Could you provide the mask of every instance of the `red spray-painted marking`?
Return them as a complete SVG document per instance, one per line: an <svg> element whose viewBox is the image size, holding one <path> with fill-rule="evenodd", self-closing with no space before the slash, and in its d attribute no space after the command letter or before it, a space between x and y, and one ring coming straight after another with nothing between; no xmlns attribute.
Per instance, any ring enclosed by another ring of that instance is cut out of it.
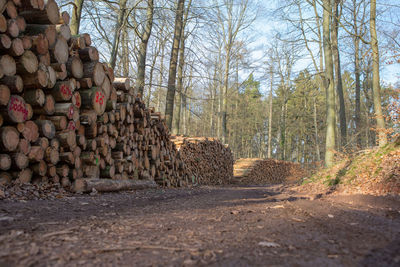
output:
<svg viewBox="0 0 400 267"><path fill-rule="evenodd" d="M68 86L64 84L63 83L60 87L60 91L63 95L68 97L72 96L72 93L69 87L70 86Z"/></svg>
<svg viewBox="0 0 400 267"><path fill-rule="evenodd" d="M12 111L23 113L23 120L26 120L28 116L28 110L26 108L25 104L17 98L13 97L11 99L10 107L9 105L9 110Z"/></svg>
<svg viewBox="0 0 400 267"><path fill-rule="evenodd" d="M96 92L96 100L95 98L96 103L100 103L98 104L103 105L104 101L104 97L106 97L100 92Z"/></svg>

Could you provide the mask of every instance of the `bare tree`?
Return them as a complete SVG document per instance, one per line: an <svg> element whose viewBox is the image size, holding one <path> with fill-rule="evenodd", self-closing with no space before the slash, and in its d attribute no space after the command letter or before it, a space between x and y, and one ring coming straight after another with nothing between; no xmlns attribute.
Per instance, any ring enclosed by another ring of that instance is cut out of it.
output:
<svg viewBox="0 0 400 267"><path fill-rule="evenodd" d="M183 20L184 4L185 0L178 0L176 12L175 25L174 35L171 53L169 69L168 84L166 100L165 117L167 126L172 130L173 113L174 109L174 105L176 85L176 75L177 69L178 55L181 37Z"/></svg>
<svg viewBox="0 0 400 267"><path fill-rule="evenodd" d="M326 89L327 107L326 132L325 155L325 162L326 166L330 167L334 164L335 142L335 99L334 86L333 67L332 50L330 33L332 8L330 0L323 0L323 41L324 53L325 65L324 84Z"/></svg>
<svg viewBox="0 0 400 267"><path fill-rule="evenodd" d="M71 34L75 35L79 34L80 22L81 20L82 8L84 1L85 0L74 0L72 16L70 24Z"/></svg>
<svg viewBox="0 0 400 267"><path fill-rule="evenodd" d="M134 29L136 34L140 40L139 49L138 62L137 73L136 86L140 94L143 95L145 83L145 77L146 59L148 42L151 34L153 22L154 7L153 0L147 0L146 16L146 20L144 23L144 27L140 27L140 26L133 15L132 19L134 23ZM143 28L141 32L140 28Z"/></svg>
<svg viewBox="0 0 400 267"><path fill-rule="evenodd" d="M385 122L382 111L381 102L380 82L379 63L379 52L377 35L376 28L376 0L371 0L370 5L370 26L371 44L373 64L373 81L372 79L373 95L374 109L377 123L377 127L379 140L379 145L382 146L387 143L387 135L385 131Z"/></svg>

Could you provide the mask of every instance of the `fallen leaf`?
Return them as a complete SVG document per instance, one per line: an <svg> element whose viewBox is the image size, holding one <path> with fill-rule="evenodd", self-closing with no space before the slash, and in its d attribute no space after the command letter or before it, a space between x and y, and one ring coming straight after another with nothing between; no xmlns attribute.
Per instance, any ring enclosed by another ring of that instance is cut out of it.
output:
<svg viewBox="0 0 400 267"><path fill-rule="evenodd" d="M266 247L271 247L276 248L281 246L278 243L265 241L262 241L258 243L259 246Z"/></svg>
<svg viewBox="0 0 400 267"><path fill-rule="evenodd" d="M285 207L282 205L277 205L270 208L274 209L283 208Z"/></svg>

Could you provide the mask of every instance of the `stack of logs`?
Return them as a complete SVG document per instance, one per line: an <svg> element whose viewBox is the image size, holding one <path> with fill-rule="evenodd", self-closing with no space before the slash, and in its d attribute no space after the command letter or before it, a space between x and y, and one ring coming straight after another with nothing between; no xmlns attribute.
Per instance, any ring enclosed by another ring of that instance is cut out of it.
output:
<svg viewBox="0 0 400 267"><path fill-rule="evenodd" d="M99 62L99 54L96 48L92 46L90 37L87 33L72 37L68 25L70 16L64 11L61 15L55 0L0 0L0 171L0 184L9 184L13 180L23 183L31 182L38 183L54 182L69 187L73 181L82 178L143 179L153 179L160 184L176 186L186 182L188 177L173 143L170 143L168 130L160 114L146 108L141 99L136 95L127 78L115 78L112 69L106 64Z"/></svg>
<svg viewBox="0 0 400 267"><path fill-rule="evenodd" d="M234 176L235 182L239 183L248 184L259 184L278 183L282 182L287 181L297 180L305 175L305 171L301 168L300 164L296 163L272 159L250 158L242 158L235 161L234 168Z"/></svg>
<svg viewBox="0 0 400 267"><path fill-rule="evenodd" d="M180 153L182 159L186 166L192 180L190 182L195 183L212 185L227 184L231 182L233 171L233 156L229 147L226 146L216 139L213 138L199 137L172 136L171 139L175 144Z"/></svg>

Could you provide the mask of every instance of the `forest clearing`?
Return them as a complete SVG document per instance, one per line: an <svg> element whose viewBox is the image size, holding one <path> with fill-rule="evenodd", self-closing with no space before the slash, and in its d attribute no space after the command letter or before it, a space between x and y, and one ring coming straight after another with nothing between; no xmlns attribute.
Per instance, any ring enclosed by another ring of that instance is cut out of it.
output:
<svg viewBox="0 0 400 267"><path fill-rule="evenodd" d="M255 0L120 0L116 1L100 0L0 0L0 266L204 266L294 266L395 266L400 265L400 58L400 6L395 0L381 3L374 0L289 0L268 2Z"/></svg>

